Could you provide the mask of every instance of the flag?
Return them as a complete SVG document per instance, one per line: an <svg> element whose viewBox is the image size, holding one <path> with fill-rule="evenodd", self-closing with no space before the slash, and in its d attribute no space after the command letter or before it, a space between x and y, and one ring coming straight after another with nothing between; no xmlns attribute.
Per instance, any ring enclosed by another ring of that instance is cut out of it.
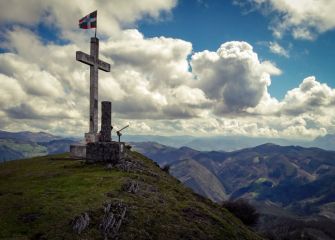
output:
<svg viewBox="0 0 335 240"><path fill-rule="evenodd" d="M79 20L79 28L88 29L92 28L96 28L97 24L97 11L95 11L93 12L88 15L84 17Z"/></svg>

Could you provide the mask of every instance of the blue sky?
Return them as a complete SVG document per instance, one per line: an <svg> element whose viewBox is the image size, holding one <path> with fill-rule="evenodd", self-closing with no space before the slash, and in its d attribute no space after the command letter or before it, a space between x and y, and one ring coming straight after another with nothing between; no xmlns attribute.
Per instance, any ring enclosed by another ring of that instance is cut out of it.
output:
<svg viewBox="0 0 335 240"><path fill-rule="evenodd" d="M300 0L147 0L84 0L85 4L66 0L28 0L19 2L0 0L0 129L11 131L43 131L60 135L83 136L88 127L89 68L75 60L75 51L89 52L89 40L95 31L78 29L78 20L93 11L98 10L98 35L100 39L100 57L111 64L111 73L99 72L99 100L113 101L113 124L116 128L130 123L129 134L175 135L238 135L303 139L311 139L328 134L335 134L335 84L334 79L335 1L325 0L305 0L303 5Z"/></svg>
<svg viewBox="0 0 335 240"><path fill-rule="evenodd" d="M192 42L194 51L202 51L207 49L215 52L221 44L228 41L245 41L251 44L261 59L272 60L282 71L282 75L272 77L272 83L269 89L270 93L278 99L282 99L288 90L298 86L303 78L308 76L315 75L320 82L327 83L330 87L335 87L335 69L334 65L335 57L335 31L331 30L320 35L314 40L295 39L288 34L278 41L279 44L288 49L290 53L290 57L279 56L270 52L264 42L274 41L275 39L269 27L273 15L265 16L258 10L249 11L251 8L246 7L242 8L229 0L209 0L205 1L187 0L182 0L172 11L171 15L167 16L161 21L142 20L137 26L146 37L164 36L183 39Z"/></svg>

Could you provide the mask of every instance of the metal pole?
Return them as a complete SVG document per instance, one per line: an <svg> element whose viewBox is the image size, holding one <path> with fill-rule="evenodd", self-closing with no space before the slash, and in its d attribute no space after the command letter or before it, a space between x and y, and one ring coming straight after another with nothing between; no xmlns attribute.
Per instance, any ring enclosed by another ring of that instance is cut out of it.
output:
<svg viewBox="0 0 335 240"><path fill-rule="evenodd" d="M121 133L118 134L119 144L119 161L121 161L121 150L120 141Z"/></svg>
<svg viewBox="0 0 335 240"><path fill-rule="evenodd" d="M98 15L96 13L96 23L95 34L95 38L96 38L97 28L97 24L98 26L97 21L97 17Z"/></svg>

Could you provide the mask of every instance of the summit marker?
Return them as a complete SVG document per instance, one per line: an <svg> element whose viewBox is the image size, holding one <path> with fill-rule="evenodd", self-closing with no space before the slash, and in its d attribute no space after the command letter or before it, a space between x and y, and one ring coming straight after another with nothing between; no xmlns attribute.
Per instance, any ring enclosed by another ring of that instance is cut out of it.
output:
<svg viewBox="0 0 335 240"><path fill-rule="evenodd" d="M99 59L99 40L96 36L96 30L95 32L95 36L91 38L90 45L90 55L80 51L76 51L76 60L90 66L90 93L89 116L89 132L85 133L85 142L78 144L72 144L70 147L70 155L75 158L86 159L86 163L103 162L111 164L115 164L123 158L125 151L125 143L112 141L111 136L111 132L113 128L111 123L112 107L112 103L108 101L103 101L102 104L101 126L101 130L98 134L98 106L99 102L98 93L98 71L101 70L106 72L110 72L110 64L107 63ZM79 20L79 27L84 29L97 28L97 10Z"/></svg>
<svg viewBox="0 0 335 240"><path fill-rule="evenodd" d="M76 60L81 62L90 66L90 103L89 126L89 132L85 134L86 142L97 142L98 124L98 69L106 72L110 72L110 64L99 60L99 39L95 37L91 37L91 42L90 55L87 54L81 51L76 51Z"/></svg>

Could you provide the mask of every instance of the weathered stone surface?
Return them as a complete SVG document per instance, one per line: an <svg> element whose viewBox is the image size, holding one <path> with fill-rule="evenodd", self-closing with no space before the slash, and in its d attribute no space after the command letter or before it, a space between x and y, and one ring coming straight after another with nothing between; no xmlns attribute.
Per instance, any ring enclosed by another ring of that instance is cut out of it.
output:
<svg viewBox="0 0 335 240"><path fill-rule="evenodd" d="M124 155L124 148L120 147L125 144L124 143L112 142L98 142L94 143L89 143L87 144L86 153L86 161L89 163L99 162L110 163L114 165L118 163L120 158L122 159Z"/></svg>
<svg viewBox="0 0 335 240"><path fill-rule="evenodd" d="M137 159L127 157L127 151L126 150L125 155L126 157L122 158L114 167L119 170L121 171L130 172L135 172L147 175L147 176L151 176L156 178L159 179L159 175L153 171L149 169L142 164L141 161L135 160Z"/></svg>
<svg viewBox="0 0 335 240"><path fill-rule="evenodd" d="M77 234L81 234L81 232L85 230L89 225L90 221L90 217L89 217L88 213L84 213L74 218L74 220L72 222L72 227L73 231L77 233Z"/></svg>
<svg viewBox="0 0 335 240"><path fill-rule="evenodd" d="M130 193L136 194L140 189L139 182L134 180L130 180L132 181L128 181L122 186L122 190L127 192Z"/></svg>
<svg viewBox="0 0 335 240"><path fill-rule="evenodd" d="M102 110L101 119L101 130L100 141L103 142L110 142L111 140L111 117L112 107L111 102L107 101L103 101L101 104L101 112Z"/></svg>
<svg viewBox="0 0 335 240"><path fill-rule="evenodd" d="M110 71L110 65L100 60L99 59L99 39L95 37L91 38L91 42L90 55L87 54L80 51L76 52L76 58L77 60L90 66L90 103L89 126L89 134L96 134L98 131L98 69L108 72ZM90 138L86 137L87 142L94 142L98 140L96 137Z"/></svg>
<svg viewBox="0 0 335 240"><path fill-rule="evenodd" d="M120 201L115 203L110 203L104 206L104 215L100 225L100 228L105 240L110 239L117 239L118 234L123 221L126 215L127 210L127 206L123 204L124 203Z"/></svg>
<svg viewBox="0 0 335 240"><path fill-rule="evenodd" d="M70 146L70 156L73 158L82 159L86 158L86 144L73 144L71 145Z"/></svg>
<svg viewBox="0 0 335 240"><path fill-rule="evenodd" d="M85 142L88 143L93 142L97 142L98 140L98 135L99 137L98 133L85 133Z"/></svg>
<svg viewBox="0 0 335 240"><path fill-rule="evenodd" d="M97 62L99 55L99 39L95 38L91 38L91 44L90 55L94 57L94 65L90 65L90 133L97 133L98 129L98 67Z"/></svg>
<svg viewBox="0 0 335 240"><path fill-rule="evenodd" d="M144 170L144 168L139 164L136 163L138 162L134 162L129 159L122 159L122 160L118 162L115 166L115 168L121 171L130 172L143 172Z"/></svg>

